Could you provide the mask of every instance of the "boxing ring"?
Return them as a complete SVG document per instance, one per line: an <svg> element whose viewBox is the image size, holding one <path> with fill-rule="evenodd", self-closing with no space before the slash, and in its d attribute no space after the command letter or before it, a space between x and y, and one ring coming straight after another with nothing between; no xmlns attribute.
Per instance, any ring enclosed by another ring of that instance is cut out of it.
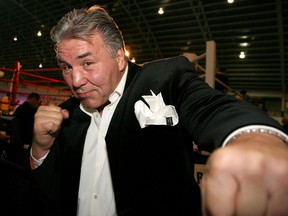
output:
<svg viewBox="0 0 288 216"><path fill-rule="evenodd" d="M58 104L64 101L71 96L71 91L62 89L66 87L65 81L49 77L48 74L52 72L57 72L62 75L61 68L48 68L30 69L22 70L20 62L16 61L15 64L15 68L0 68L3 77L0 78L0 90L1 98L9 92L11 97L10 106L16 106L22 103L26 98L29 93L33 92L37 92L41 96L41 100L46 100L53 104ZM52 87L57 85L58 84L64 87L62 88ZM47 73L47 76L39 75L39 72L43 74ZM20 79L20 77L24 77L26 79Z"/></svg>
<svg viewBox="0 0 288 216"><path fill-rule="evenodd" d="M236 95L241 95L237 91L233 90L230 86L223 82L218 78L217 79L216 74L221 72L217 70L216 63L216 45L215 41L211 40L206 42L206 49L205 53L198 55L194 53L190 53L186 52L182 54L189 59L189 61L195 65L195 69L204 72L204 73L198 76L204 78L206 83L207 83L213 88L215 88L215 84L216 82L223 86L224 87L229 91ZM205 60L205 67L200 64L199 62L203 60Z"/></svg>

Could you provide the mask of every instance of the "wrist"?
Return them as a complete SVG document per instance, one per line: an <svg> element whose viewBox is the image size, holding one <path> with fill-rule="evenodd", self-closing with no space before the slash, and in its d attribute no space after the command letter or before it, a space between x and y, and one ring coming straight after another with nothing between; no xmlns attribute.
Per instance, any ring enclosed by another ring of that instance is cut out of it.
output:
<svg viewBox="0 0 288 216"><path fill-rule="evenodd" d="M287 135L283 132L273 127L262 125L249 125L251 126L246 126L238 129L233 132L227 137L223 143L223 147L227 145L240 136L245 135L252 134L256 135L254 134L262 135L271 136L280 140L284 143L288 144L288 135Z"/></svg>
<svg viewBox="0 0 288 216"><path fill-rule="evenodd" d="M33 149L31 147L30 154L30 166L32 170L39 167L43 162L47 156L49 152L49 151L44 154L43 156L39 157L39 155L35 156L33 153Z"/></svg>
<svg viewBox="0 0 288 216"><path fill-rule="evenodd" d="M38 160L45 156L49 153L49 149L45 149L37 146L34 144L32 144L31 150L30 154L31 152L31 156L34 157L32 158Z"/></svg>

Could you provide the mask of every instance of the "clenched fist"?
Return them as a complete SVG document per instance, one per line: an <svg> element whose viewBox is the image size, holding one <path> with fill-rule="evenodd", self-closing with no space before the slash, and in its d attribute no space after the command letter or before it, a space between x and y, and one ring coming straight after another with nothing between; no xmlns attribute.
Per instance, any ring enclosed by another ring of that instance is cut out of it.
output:
<svg viewBox="0 0 288 216"><path fill-rule="evenodd" d="M38 159L42 157L48 153L61 127L63 120L68 118L69 116L69 112L57 106L40 106L37 111L35 115L34 126L34 134L32 146L32 153L35 158Z"/></svg>

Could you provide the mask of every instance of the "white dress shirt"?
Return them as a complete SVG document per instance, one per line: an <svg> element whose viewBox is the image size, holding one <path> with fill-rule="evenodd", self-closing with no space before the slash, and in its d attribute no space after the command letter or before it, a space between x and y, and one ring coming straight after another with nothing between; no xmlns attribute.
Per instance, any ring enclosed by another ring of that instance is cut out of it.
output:
<svg viewBox="0 0 288 216"><path fill-rule="evenodd" d="M102 117L98 111L90 112L80 105L81 110L91 116L92 119L86 135L86 137L82 159L80 182L78 197L78 209L77 216L113 216L117 215L111 176L107 154L105 138L107 130L116 107L123 93L127 77L128 65L120 82L114 92L109 97L110 104L105 107L102 112Z"/></svg>

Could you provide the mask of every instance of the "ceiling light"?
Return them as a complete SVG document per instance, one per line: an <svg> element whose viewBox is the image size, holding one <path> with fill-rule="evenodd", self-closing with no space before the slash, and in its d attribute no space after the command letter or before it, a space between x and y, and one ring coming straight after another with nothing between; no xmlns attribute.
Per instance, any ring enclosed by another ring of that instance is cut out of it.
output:
<svg viewBox="0 0 288 216"><path fill-rule="evenodd" d="M164 11L163 7L160 7L158 11L158 14L162 15L163 13L164 15Z"/></svg>
<svg viewBox="0 0 288 216"><path fill-rule="evenodd" d="M15 41L19 40L18 39L16 35L13 39Z"/></svg>
<svg viewBox="0 0 288 216"><path fill-rule="evenodd" d="M37 36L40 36L38 37L42 36L42 32L40 31L38 31Z"/></svg>
<svg viewBox="0 0 288 216"><path fill-rule="evenodd" d="M246 47L250 44L246 42L244 42L239 44L241 45L240 46L242 47Z"/></svg>
<svg viewBox="0 0 288 216"><path fill-rule="evenodd" d="M231 4L232 3L234 3L234 0L227 0L227 2Z"/></svg>
<svg viewBox="0 0 288 216"><path fill-rule="evenodd" d="M133 57L131 60L131 62L135 63L136 61L137 60Z"/></svg>
<svg viewBox="0 0 288 216"><path fill-rule="evenodd" d="M244 35L239 38L243 39L247 39L249 37L246 35Z"/></svg>
<svg viewBox="0 0 288 216"><path fill-rule="evenodd" d="M39 68L42 68L43 67L41 62L39 65Z"/></svg>
<svg viewBox="0 0 288 216"><path fill-rule="evenodd" d="M239 57L239 58L243 59L247 56L245 56L245 52L241 51Z"/></svg>

